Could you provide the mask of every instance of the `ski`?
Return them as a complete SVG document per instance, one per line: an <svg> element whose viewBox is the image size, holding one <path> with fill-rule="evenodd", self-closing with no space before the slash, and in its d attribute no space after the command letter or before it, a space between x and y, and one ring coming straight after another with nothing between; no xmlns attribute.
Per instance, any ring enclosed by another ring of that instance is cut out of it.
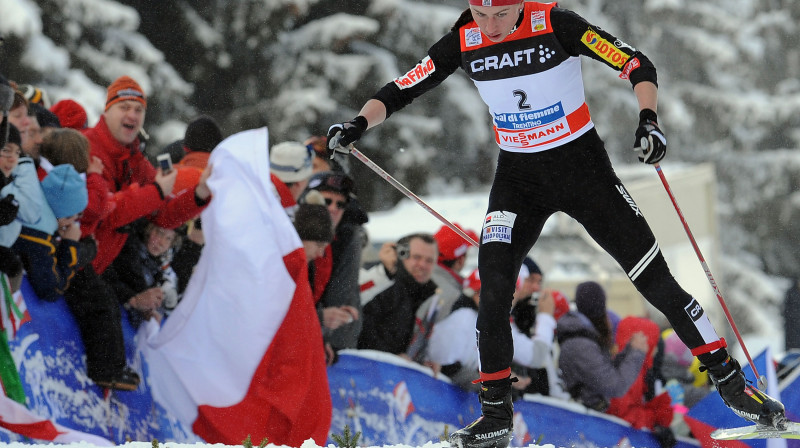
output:
<svg viewBox="0 0 800 448"><path fill-rule="evenodd" d="M735 440L758 439L780 438L789 439L800 439L800 423L792 422L786 422L786 428L782 430L771 426L753 425L731 428L721 428L716 430L711 433L711 437L718 440Z"/></svg>

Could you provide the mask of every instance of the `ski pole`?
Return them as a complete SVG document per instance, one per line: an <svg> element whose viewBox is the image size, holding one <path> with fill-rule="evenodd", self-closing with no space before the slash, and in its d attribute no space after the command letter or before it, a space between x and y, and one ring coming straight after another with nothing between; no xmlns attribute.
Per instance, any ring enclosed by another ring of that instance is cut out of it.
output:
<svg viewBox="0 0 800 448"><path fill-rule="evenodd" d="M758 381L758 388L765 391L766 383L766 377L760 376L736 325L719 288L714 278L684 217L659 164L655 162L654 166L681 222L707 277L722 308L729 323L732 328L755 375Z"/></svg>
<svg viewBox="0 0 800 448"><path fill-rule="evenodd" d="M357 149L351 144L348 148L351 154L366 165L369 168L410 199L415 202L464 239L475 247L479 246L478 242L473 239L467 234L429 206L424 201L394 178Z"/></svg>

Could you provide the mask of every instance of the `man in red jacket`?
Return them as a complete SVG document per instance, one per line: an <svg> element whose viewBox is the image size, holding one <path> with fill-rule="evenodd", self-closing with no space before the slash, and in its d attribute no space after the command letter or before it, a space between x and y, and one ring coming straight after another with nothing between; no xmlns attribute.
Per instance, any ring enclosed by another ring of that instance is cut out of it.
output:
<svg viewBox="0 0 800 448"><path fill-rule="evenodd" d="M211 168L205 170L197 187L172 194L178 170L167 172L157 171L141 152L138 136L144 122L147 102L145 93L138 83L129 77L123 76L114 81L108 88L106 108L97 125L83 131L90 143L90 154L99 158L104 166L102 175L112 196L95 232L99 252L91 264L79 272L65 297L79 325L87 356L87 374L98 386L124 390L136 390L140 377L126 363L121 321L120 302L110 287L100 276L117 256L128 237L128 225L145 216L161 227L174 228L197 216L210 199L210 191L205 183ZM127 299L123 305L140 309L158 307L162 299L156 289Z"/></svg>

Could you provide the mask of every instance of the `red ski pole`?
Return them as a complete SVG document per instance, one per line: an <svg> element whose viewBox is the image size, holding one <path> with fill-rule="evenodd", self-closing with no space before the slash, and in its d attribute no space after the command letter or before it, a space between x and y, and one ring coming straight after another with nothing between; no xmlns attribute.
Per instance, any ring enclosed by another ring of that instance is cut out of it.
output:
<svg viewBox="0 0 800 448"><path fill-rule="evenodd" d="M766 378L759 375L758 371L749 353L737 327L723 297L721 292L714 278L684 217L659 164L657 162L654 166L681 222L707 277L722 308L729 323L732 328L755 375L758 381L759 389L764 390L766 383Z"/></svg>

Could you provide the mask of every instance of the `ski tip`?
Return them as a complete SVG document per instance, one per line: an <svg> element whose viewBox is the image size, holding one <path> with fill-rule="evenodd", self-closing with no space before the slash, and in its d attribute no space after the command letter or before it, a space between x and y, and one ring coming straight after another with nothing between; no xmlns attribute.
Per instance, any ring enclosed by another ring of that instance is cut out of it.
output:
<svg viewBox="0 0 800 448"><path fill-rule="evenodd" d="M752 425L733 428L722 428L712 431L710 435L713 439L720 440L734 440L767 439L779 438L790 439L800 439L800 423L789 421L785 421L785 429L779 429L775 427L759 425Z"/></svg>

